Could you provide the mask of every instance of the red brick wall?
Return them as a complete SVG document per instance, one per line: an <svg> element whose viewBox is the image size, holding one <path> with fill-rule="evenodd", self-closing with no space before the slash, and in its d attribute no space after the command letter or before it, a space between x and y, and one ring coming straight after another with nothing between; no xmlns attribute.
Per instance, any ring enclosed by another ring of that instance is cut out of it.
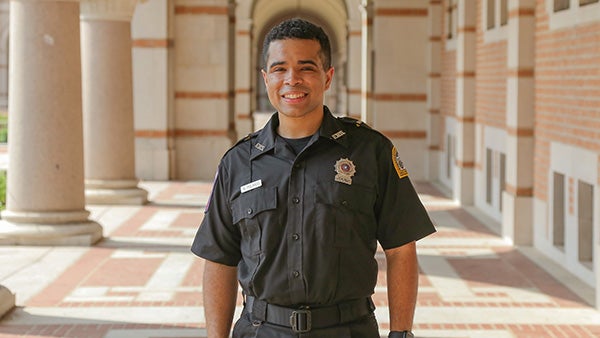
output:
<svg viewBox="0 0 600 338"><path fill-rule="evenodd" d="M579 147L600 153L600 22L552 30L549 29L545 0L538 0L536 12L536 41L535 86L535 180L534 185L535 197L543 200L547 199L547 188L549 164L549 143L555 141Z"/></svg>
<svg viewBox="0 0 600 338"><path fill-rule="evenodd" d="M484 44L482 26L478 24L478 37L476 61L476 99L475 103L476 119L476 123L503 129L504 129L506 124L506 98L507 68L507 45L506 40Z"/></svg>

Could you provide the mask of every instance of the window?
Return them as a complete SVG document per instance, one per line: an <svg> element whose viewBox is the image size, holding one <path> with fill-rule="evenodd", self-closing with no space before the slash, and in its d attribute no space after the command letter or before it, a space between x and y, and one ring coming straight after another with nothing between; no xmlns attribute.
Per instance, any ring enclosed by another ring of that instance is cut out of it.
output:
<svg viewBox="0 0 600 338"><path fill-rule="evenodd" d="M447 152L446 171L446 175L448 179L452 179L452 170L453 150L453 139L452 137L449 133L447 136Z"/></svg>
<svg viewBox="0 0 600 338"><path fill-rule="evenodd" d="M486 4L486 26L487 30L491 30L507 25L508 21L508 0L487 0Z"/></svg>
<svg viewBox="0 0 600 338"><path fill-rule="evenodd" d="M495 0L487 0L487 26L486 26L488 30L493 29L495 26Z"/></svg>
<svg viewBox="0 0 600 338"><path fill-rule="evenodd" d="M504 153L500 153L499 160L499 182L500 186L499 191L499 210L502 211L502 195L506 185L506 156Z"/></svg>
<svg viewBox="0 0 600 338"><path fill-rule="evenodd" d="M549 29L559 29L594 23L600 21L600 0L545 0L546 10L549 16Z"/></svg>
<svg viewBox="0 0 600 338"><path fill-rule="evenodd" d="M579 239L578 252L579 261L585 266L592 269L593 253L593 186L580 180L578 184L578 235Z"/></svg>
<svg viewBox="0 0 600 338"><path fill-rule="evenodd" d="M554 0L553 11L556 12L564 10L569 9L570 5L570 0Z"/></svg>
<svg viewBox="0 0 600 338"><path fill-rule="evenodd" d="M553 177L553 239L553 244L559 248L564 249L565 227L565 179L564 175L556 172L554 172Z"/></svg>
<svg viewBox="0 0 600 338"><path fill-rule="evenodd" d="M508 21L508 0L501 0L500 3L500 25L503 26L507 25Z"/></svg>
<svg viewBox="0 0 600 338"><path fill-rule="evenodd" d="M458 5L458 0L448 0L448 7L446 11L447 23L447 38L448 40L456 38L457 33Z"/></svg>
<svg viewBox="0 0 600 338"><path fill-rule="evenodd" d="M493 162L492 164L493 157L493 153L492 149L488 148L486 150L486 201L488 204L492 204L492 197L493 177Z"/></svg>

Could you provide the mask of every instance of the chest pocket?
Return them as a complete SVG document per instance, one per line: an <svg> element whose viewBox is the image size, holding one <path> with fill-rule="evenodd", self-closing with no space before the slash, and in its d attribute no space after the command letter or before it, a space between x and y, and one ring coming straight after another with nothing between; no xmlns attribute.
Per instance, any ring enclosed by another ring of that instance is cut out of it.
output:
<svg viewBox="0 0 600 338"><path fill-rule="evenodd" d="M270 188L260 188L252 190L242 194L231 202L233 223L238 225L242 236L241 249L243 255L258 255L261 251L261 227L260 220L264 212L268 210L272 210L277 208L277 190L275 186Z"/></svg>
<svg viewBox="0 0 600 338"><path fill-rule="evenodd" d="M316 188L315 200L320 207L325 209L324 212L328 214L327 219L330 219L334 224L333 244L337 247L350 247L362 243L370 247L375 240L376 226L373 209L375 200L375 193L373 189L357 185L348 185L336 182L319 184Z"/></svg>

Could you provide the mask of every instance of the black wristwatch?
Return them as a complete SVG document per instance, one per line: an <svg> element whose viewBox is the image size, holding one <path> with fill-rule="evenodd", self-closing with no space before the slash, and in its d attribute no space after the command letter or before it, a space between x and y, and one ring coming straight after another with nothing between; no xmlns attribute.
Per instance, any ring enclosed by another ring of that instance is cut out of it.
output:
<svg viewBox="0 0 600 338"><path fill-rule="evenodd" d="M410 331L391 331L388 336L388 338L414 338L414 334Z"/></svg>

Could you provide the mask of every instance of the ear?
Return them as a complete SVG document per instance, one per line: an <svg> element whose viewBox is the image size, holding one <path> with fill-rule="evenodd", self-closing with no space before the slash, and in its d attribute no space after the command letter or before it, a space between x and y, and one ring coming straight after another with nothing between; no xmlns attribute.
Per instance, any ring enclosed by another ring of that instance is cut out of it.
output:
<svg viewBox="0 0 600 338"><path fill-rule="evenodd" d="M261 72L265 86L267 86L267 74L264 69L261 69Z"/></svg>
<svg viewBox="0 0 600 338"><path fill-rule="evenodd" d="M325 90L328 90L330 87L334 73L334 67L332 66L326 71L325 75L326 77Z"/></svg>

